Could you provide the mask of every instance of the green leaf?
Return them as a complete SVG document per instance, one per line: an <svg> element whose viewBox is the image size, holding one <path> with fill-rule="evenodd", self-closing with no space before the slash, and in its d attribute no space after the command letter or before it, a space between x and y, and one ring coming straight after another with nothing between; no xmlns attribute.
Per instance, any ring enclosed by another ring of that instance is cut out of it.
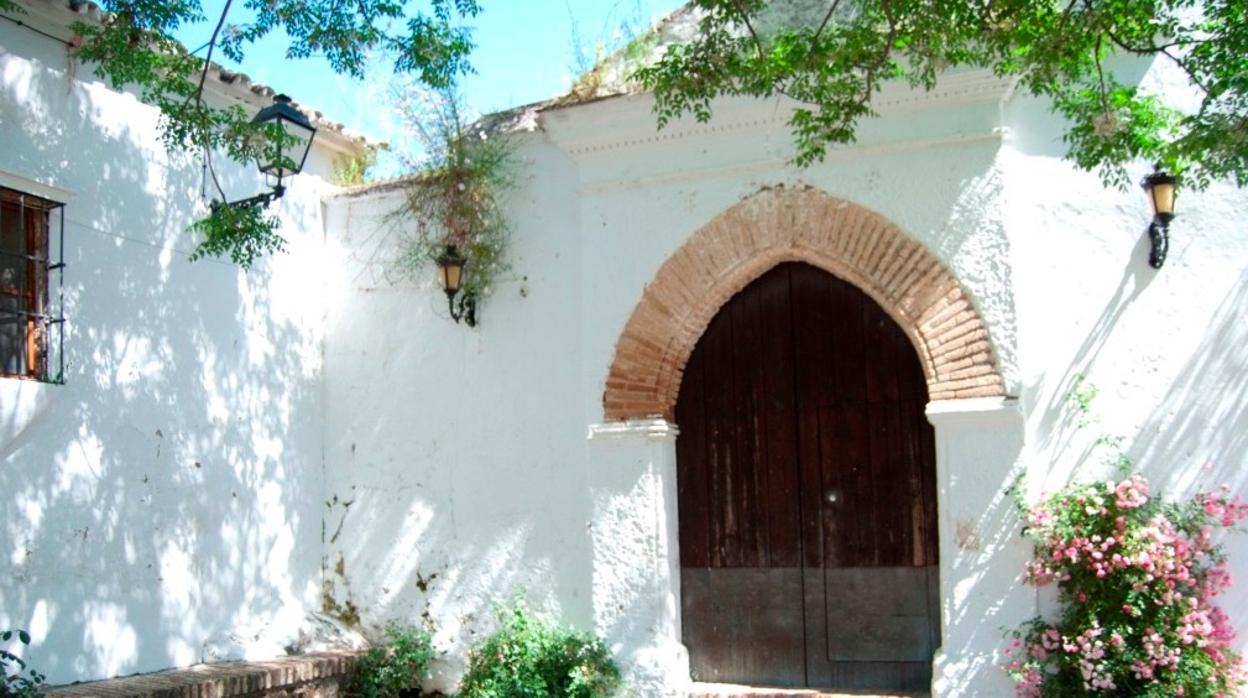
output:
<svg viewBox="0 0 1248 698"><path fill-rule="evenodd" d="M1115 0L973 3L915 0L863 0L830 15L785 15L789 3L697 0L705 14L692 41L669 48L655 64L637 69L634 77L655 94L655 113L660 128L685 114L708 120L714 98L727 95L768 97L784 93L803 105L790 121L796 163L804 167L821 160L829 147L852 141L863 119L872 117L871 101L885 80L904 80L914 88L933 89L941 72L954 67L978 68L1020 77L1022 91L1049 100L1057 113L1068 120L1068 157L1078 168L1098 172L1107 185L1132 187L1139 161L1161 162L1181 176L1184 187L1199 189L1220 178L1248 185L1248 31L1248 6L1233 0L1206 1L1196 13L1189 0L1131 3ZM1107 59L1123 54L1150 57L1186 75L1202 101L1195 112L1179 113L1114 72Z"/></svg>

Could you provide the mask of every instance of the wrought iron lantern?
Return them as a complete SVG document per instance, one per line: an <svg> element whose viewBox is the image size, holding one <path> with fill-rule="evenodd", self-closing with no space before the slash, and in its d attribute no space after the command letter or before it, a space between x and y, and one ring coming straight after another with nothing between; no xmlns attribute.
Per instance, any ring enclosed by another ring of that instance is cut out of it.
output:
<svg viewBox="0 0 1248 698"><path fill-rule="evenodd" d="M274 96L274 103L260 110L253 119L253 123L260 124L276 123L280 125L287 137L283 142L273 144L272 149L258 165L261 172L276 179L271 192L264 193L245 199L230 203L231 206L246 207L257 205L267 206L285 194L284 178L300 173L306 161L316 130L307 117L293 106L291 98L284 94Z"/></svg>
<svg viewBox="0 0 1248 698"><path fill-rule="evenodd" d="M1157 165L1154 171L1143 179L1141 185L1149 197L1154 216L1149 228L1151 247L1149 265L1159 270L1164 264L1169 247L1168 227L1173 218L1177 179Z"/></svg>
<svg viewBox="0 0 1248 698"><path fill-rule="evenodd" d="M462 320L470 327L476 327L475 304L475 294L466 290L463 295L459 295L463 278L463 272L468 260L454 244L448 244L436 260L439 270L439 279L443 289L447 296L451 318L457 323Z"/></svg>

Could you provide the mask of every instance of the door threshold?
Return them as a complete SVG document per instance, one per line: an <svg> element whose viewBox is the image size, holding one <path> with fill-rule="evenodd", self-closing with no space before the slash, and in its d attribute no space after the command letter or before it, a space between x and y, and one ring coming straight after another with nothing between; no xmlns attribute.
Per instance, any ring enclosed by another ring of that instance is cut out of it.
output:
<svg viewBox="0 0 1248 698"><path fill-rule="evenodd" d="M809 688L779 688L759 687L731 684L701 683L691 683L684 694L688 698L927 698L931 695L926 692L901 692L869 690L817 689Z"/></svg>

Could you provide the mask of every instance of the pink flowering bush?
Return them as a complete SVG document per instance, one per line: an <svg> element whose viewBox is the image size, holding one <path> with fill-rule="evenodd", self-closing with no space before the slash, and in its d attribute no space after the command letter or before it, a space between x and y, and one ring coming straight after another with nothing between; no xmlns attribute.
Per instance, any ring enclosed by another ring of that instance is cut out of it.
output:
<svg viewBox="0 0 1248 698"><path fill-rule="evenodd" d="M1245 677L1239 658L1230 648L1234 634L1226 615L1212 600L1230 585L1224 554L1212 540L1215 527L1231 527L1248 517L1248 505L1228 498L1227 489L1198 495L1184 504L1168 504L1150 497L1149 481L1137 475L1121 483L1103 482L1073 486L1026 510L1025 535L1034 541L1036 556L1028 563L1027 580L1038 586L1057 583L1062 614L1055 624L1037 618L1014 632L1004 667L1015 682L1017 696L1031 698L1099 693L1114 696L1235 696Z"/></svg>

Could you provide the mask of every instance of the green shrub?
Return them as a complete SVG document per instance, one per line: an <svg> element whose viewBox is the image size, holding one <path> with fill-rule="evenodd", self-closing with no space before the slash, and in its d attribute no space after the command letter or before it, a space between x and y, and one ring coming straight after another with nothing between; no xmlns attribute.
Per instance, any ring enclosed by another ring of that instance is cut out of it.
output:
<svg viewBox="0 0 1248 698"><path fill-rule="evenodd" d="M531 614L522 598L517 598L510 610L499 609L501 628L469 652L469 670L462 681L460 698L594 698L612 696L620 684L619 671L602 641L587 634L550 626Z"/></svg>
<svg viewBox="0 0 1248 698"><path fill-rule="evenodd" d="M392 623L385 628L386 645L370 649L359 661L351 678L346 687L346 693L353 698L396 698L401 695L420 695L419 683L428 676L428 667L434 656L431 633L427 630L407 625Z"/></svg>
<svg viewBox="0 0 1248 698"><path fill-rule="evenodd" d="M16 655L4 649L0 649L0 670L3 674L3 681L0 685L0 698L36 698L40 693L40 687L44 682L45 676L28 667L25 661ZM7 630L0 633L0 642L9 643L15 636L22 645L30 645L30 636L25 630Z"/></svg>

